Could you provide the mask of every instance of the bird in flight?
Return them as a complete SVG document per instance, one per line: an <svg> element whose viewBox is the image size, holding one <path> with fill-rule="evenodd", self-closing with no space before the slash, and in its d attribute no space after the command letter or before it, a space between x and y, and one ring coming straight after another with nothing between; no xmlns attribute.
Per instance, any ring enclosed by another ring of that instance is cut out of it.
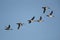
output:
<svg viewBox="0 0 60 40"><path fill-rule="evenodd" d="M47 17L55 17L51 14L53 14L53 11L51 11L50 14L47 15Z"/></svg>
<svg viewBox="0 0 60 40"><path fill-rule="evenodd" d="M28 23L30 23L34 22L35 16L33 16L29 21L28 19Z"/></svg>
<svg viewBox="0 0 60 40"><path fill-rule="evenodd" d="M17 29L19 30L20 27L23 26L23 23L19 22L21 23L17 23L18 27Z"/></svg>
<svg viewBox="0 0 60 40"><path fill-rule="evenodd" d="M9 26L4 29L6 30L12 30L10 25L7 25Z"/></svg>
<svg viewBox="0 0 60 40"><path fill-rule="evenodd" d="M40 18L36 21L39 22L43 22L42 17L41 15Z"/></svg>
<svg viewBox="0 0 60 40"><path fill-rule="evenodd" d="M44 14L48 8L49 10L50 8L45 6L46 7L42 7L43 11Z"/></svg>

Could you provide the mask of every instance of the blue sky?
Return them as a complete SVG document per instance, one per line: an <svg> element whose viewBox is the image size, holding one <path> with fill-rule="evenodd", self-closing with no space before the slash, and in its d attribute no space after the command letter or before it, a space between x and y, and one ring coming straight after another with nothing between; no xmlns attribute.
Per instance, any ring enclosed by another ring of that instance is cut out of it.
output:
<svg viewBox="0 0 60 40"><path fill-rule="evenodd" d="M59 3L60 5L60 0L0 0L0 40L60 40L60 6ZM31 19L34 15L35 17L35 21L37 18L38 20L40 16L42 16L44 21L45 22L40 23L36 22L30 24L29 25L27 20ZM50 10L46 10L48 11L44 14L41 12L43 11L41 7L43 6L49 6L51 9ZM52 18L50 18L46 17L46 15L52 10L54 11L54 14L52 14L56 16ZM21 27L20 30L17 30L17 24L15 23L20 22L25 23L24 26ZM4 27L10 24L11 26L14 30L7 31L3 29L5 29L6 28Z"/></svg>

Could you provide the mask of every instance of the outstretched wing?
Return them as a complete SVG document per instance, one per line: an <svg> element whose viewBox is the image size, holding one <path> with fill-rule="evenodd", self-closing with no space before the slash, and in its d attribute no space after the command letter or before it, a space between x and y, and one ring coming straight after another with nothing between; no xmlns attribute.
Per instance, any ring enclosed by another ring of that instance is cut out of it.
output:
<svg viewBox="0 0 60 40"><path fill-rule="evenodd" d="M9 30L10 26L9 24L8 27L4 30Z"/></svg>
<svg viewBox="0 0 60 40"><path fill-rule="evenodd" d="M21 28L20 27L20 23L17 23L18 27L17 29Z"/></svg>
<svg viewBox="0 0 60 40"><path fill-rule="evenodd" d="M34 20L35 16L33 16L31 20Z"/></svg>
<svg viewBox="0 0 60 40"><path fill-rule="evenodd" d="M40 16L40 20L42 20L42 16Z"/></svg>
<svg viewBox="0 0 60 40"><path fill-rule="evenodd" d="M19 29L22 25L23 27L23 23L17 23L18 27L17 29Z"/></svg>
<svg viewBox="0 0 60 40"><path fill-rule="evenodd" d="M20 26L20 23L17 23L18 27Z"/></svg>
<svg viewBox="0 0 60 40"><path fill-rule="evenodd" d="M17 29L21 28L20 27L19 25Z"/></svg>
<svg viewBox="0 0 60 40"><path fill-rule="evenodd" d="M46 7L42 7L43 9L43 13L45 13L46 9Z"/></svg>
<svg viewBox="0 0 60 40"><path fill-rule="evenodd" d="M54 14L53 13L53 11L51 11L50 15Z"/></svg>

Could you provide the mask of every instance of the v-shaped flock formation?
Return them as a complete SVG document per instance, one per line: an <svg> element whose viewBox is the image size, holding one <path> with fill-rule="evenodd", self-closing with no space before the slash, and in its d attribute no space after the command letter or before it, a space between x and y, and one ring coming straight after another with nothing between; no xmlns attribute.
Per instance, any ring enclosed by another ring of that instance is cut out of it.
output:
<svg viewBox="0 0 60 40"><path fill-rule="evenodd" d="M35 19L35 16L32 17L32 18L28 20L28 22L29 24L33 22L43 22L42 16L39 16L41 17L37 20L33 20ZM46 10L51 8L44 6L46 7L42 7L43 11L43 14L45 14ZM52 10L50 13L45 16L49 17L54 17L53 12ZM24 25L24 23L16 23L18 27L17 26L18 31L20 27ZM6 30L13 30L11 27L10 23L5 29Z"/></svg>

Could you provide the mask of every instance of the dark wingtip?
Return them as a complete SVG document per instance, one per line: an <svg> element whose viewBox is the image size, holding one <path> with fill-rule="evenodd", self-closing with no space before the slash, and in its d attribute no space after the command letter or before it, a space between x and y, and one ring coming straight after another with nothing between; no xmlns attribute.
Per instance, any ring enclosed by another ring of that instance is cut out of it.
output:
<svg viewBox="0 0 60 40"><path fill-rule="evenodd" d="M28 21L29 25L31 22L29 19Z"/></svg>
<svg viewBox="0 0 60 40"><path fill-rule="evenodd" d="M44 11L43 14L45 13Z"/></svg>

